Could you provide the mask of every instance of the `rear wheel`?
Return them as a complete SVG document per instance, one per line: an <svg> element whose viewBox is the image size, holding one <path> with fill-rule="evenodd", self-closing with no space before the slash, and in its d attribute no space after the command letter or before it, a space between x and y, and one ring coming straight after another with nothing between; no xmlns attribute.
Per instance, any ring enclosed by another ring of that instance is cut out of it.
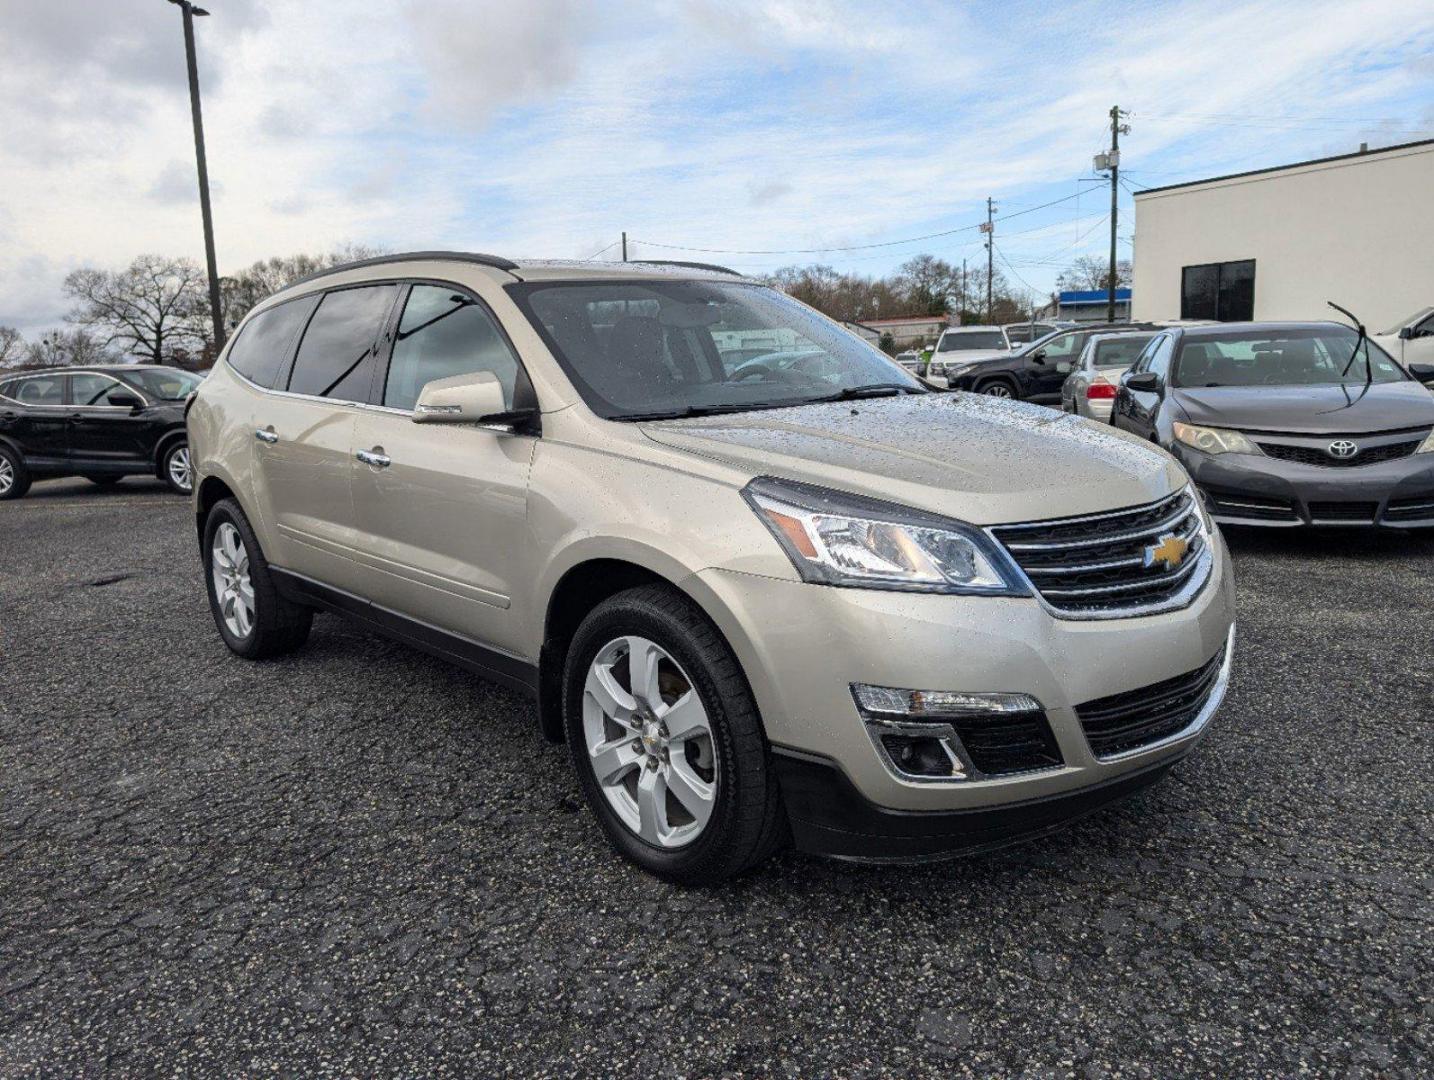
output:
<svg viewBox="0 0 1434 1080"><path fill-rule="evenodd" d="M190 452L186 440L181 440L166 449L161 461L162 478L175 493L188 496L193 490L193 476Z"/></svg>
<svg viewBox="0 0 1434 1080"><path fill-rule="evenodd" d="M30 473L19 456L7 447L0 445L0 500L18 499L28 491L31 483Z"/></svg>
<svg viewBox="0 0 1434 1080"><path fill-rule="evenodd" d="M699 885L723 882L769 856L786 837L785 820L760 718L740 667L719 632L688 599L668 586L645 586L616 595L595 608L580 626L569 649L565 671L565 719L569 746L586 798L614 847L642 868L672 881Z"/></svg>
<svg viewBox="0 0 1434 1080"><path fill-rule="evenodd" d="M233 652L248 659L263 659L294 651L304 643L311 628L313 610L281 597L254 533L237 502L226 498L215 505L206 520L204 549L206 586L215 623L226 644Z"/></svg>

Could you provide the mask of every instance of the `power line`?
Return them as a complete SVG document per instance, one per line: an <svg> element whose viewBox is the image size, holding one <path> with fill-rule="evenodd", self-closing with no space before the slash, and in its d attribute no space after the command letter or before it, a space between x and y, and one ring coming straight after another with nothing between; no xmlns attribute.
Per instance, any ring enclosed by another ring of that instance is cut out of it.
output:
<svg viewBox="0 0 1434 1080"><path fill-rule="evenodd" d="M593 261L597 259L606 252L617 246L620 241L614 241L598 251L593 255L581 261Z"/></svg>
<svg viewBox="0 0 1434 1080"><path fill-rule="evenodd" d="M943 231L903 239L867 244L799 249L725 249L680 245L633 238L633 242L666 249L711 254L746 255L791 255L864 250L891 247L934 239L980 229L983 221ZM1003 216L1003 221L1071 201L1079 197L1079 192L1055 200L1008 214Z"/></svg>

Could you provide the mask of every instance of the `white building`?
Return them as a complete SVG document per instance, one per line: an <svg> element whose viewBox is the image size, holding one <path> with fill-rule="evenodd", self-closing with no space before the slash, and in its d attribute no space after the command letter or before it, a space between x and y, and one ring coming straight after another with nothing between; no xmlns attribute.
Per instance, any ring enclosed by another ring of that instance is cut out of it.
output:
<svg viewBox="0 0 1434 1080"><path fill-rule="evenodd" d="M1278 320L1340 318L1325 303L1329 299L1351 310L1375 333L1434 301L1434 139L1403 145L1137 192L1133 295L1135 320L1190 318Z"/></svg>

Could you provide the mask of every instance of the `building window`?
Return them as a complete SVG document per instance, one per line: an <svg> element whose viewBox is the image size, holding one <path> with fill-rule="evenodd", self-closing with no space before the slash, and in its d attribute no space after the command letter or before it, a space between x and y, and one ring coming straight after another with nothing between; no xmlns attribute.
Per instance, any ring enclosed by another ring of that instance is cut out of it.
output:
<svg viewBox="0 0 1434 1080"><path fill-rule="evenodd" d="M1253 319L1255 260L1244 260L1183 267L1182 273L1181 319L1205 319L1221 321L1249 321Z"/></svg>

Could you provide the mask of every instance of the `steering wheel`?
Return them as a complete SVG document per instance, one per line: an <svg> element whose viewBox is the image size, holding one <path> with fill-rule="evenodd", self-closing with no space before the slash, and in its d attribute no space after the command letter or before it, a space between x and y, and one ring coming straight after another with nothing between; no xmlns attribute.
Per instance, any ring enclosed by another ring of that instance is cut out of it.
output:
<svg viewBox="0 0 1434 1080"><path fill-rule="evenodd" d="M773 369L764 364L748 364L735 370L726 377L728 382L741 382L754 378L765 378L773 373Z"/></svg>

